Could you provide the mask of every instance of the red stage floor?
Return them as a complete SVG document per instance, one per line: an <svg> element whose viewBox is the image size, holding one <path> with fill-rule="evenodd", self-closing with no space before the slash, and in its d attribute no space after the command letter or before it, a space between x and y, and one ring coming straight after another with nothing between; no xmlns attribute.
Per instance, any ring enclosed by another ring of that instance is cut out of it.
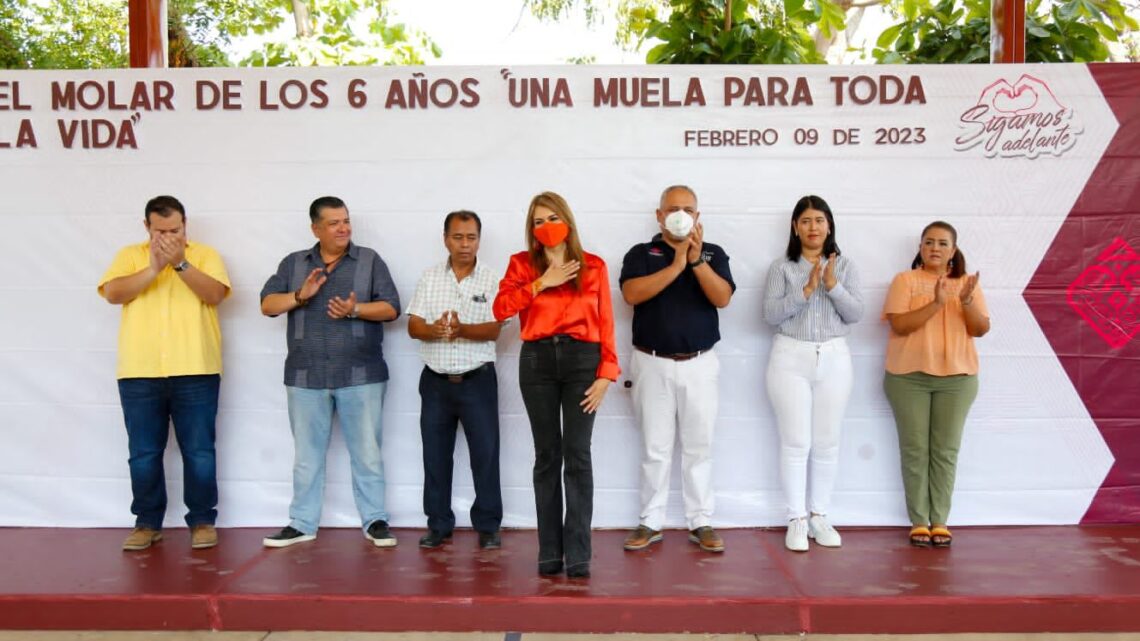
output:
<svg viewBox="0 0 1140 641"><path fill-rule="evenodd" d="M117 549L125 530L0 529L0 629L119 629L517 631L607 632L892 633L1140 631L1140 526L959 528L951 550L916 549L906 545L904 529L844 530L844 548L797 554L784 550L782 530L724 530L727 552L718 556L701 552L679 531L668 531L664 543L640 553L621 550L622 531L595 532L593 577L587 580L547 579L536 575L534 531L505 531L502 551L478 551L474 534L465 530L440 550L421 550L415 545L421 531L399 530L400 547L386 550L373 547L356 530L324 529L316 542L279 550L264 550L259 542L269 529L223 529L219 548L191 552L186 530L168 530L166 539L144 553L124 553Z"/></svg>

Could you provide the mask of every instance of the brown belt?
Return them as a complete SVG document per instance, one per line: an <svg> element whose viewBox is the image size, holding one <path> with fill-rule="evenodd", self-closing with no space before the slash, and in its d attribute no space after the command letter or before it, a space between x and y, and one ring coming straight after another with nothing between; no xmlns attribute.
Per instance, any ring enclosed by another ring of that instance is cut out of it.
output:
<svg viewBox="0 0 1140 641"><path fill-rule="evenodd" d="M668 354L659 352L638 346L634 346L636 350L657 357L678 361L686 361L700 356L703 352L699 351L687 353L680 353Z"/></svg>

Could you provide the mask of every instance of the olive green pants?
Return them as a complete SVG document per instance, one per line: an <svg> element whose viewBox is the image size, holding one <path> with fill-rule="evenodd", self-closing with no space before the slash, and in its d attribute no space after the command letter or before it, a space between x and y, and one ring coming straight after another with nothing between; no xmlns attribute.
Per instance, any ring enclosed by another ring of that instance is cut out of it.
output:
<svg viewBox="0 0 1140 641"><path fill-rule="evenodd" d="M978 383L976 375L937 376L917 372L903 375L885 374L884 389L894 415L899 439L901 465L908 515L913 525L947 525L955 480L956 466L964 425L970 408L977 395Z"/></svg>

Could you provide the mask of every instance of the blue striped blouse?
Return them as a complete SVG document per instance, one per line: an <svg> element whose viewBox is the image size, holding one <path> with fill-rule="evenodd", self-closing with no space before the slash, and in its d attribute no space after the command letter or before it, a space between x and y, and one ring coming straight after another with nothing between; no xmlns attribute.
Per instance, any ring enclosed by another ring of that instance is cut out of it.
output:
<svg viewBox="0 0 1140 641"><path fill-rule="evenodd" d="M768 273L764 302L765 322L778 327L778 333L800 341L822 342L851 333L849 326L861 320L864 308L858 275L854 263L845 256L837 256L836 274L837 284L828 292L821 279L820 284L808 299L804 298L803 289L807 284L813 264L801 256L795 263L782 256L772 263Z"/></svg>

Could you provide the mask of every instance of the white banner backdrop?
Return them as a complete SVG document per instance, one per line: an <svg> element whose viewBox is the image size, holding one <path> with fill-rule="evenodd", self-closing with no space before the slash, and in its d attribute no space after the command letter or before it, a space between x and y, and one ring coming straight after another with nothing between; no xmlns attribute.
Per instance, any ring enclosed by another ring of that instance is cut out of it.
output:
<svg viewBox="0 0 1140 641"><path fill-rule="evenodd" d="M792 204L803 194L819 194L833 206L839 244L861 271L867 312L850 337L857 380L844 425L833 519L838 524L905 524L895 429L881 387L887 327L878 316L893 274L909 267L923 225L939 218L956 224L971 270L980 269L994 330L981 341L981 389L965 433L952 521L961 524L1076 523L1113 462L1110 453L1020 295L1118 125L1083 65L994 67L464 67L78 72L0 72L0 296L0 526L130 526L126 437L114 379L119 309L98 297L94 285L120 246L145 240L142 205L155 194L173 194L188 206L188 235L221 251L233 283L233 295L220 306L225 362L218 433L221 526L281 526L287 522L292 456L282 380L285 320L259 314L258 291L286 253L312 245L306 206L317 195L338 194L351 208L356 243L374 248L386 259L406 304L423 269L445 257L440 228L445 212L469 207L485 220L480 259L499 272L522 243L525 209L532 194L549 189L564 194L577 214L584 245L610 263L621 363L629 363L631 309L621 301L616 280L625 251L655 233L654 209L663 186L690 184L699 196L707 240L727 249L738 291L721 316L721 401L714 453L718 527L783 523L775 427L763 380L773 330L762 321L763 284L769 264L784 251ZM384 427L388 509L396 526L423 526L417 379L421 364L403 316L386 327L385 356L391 368ZM635 526L640 440L626 388L612 386L594 428L595 527ZM505 526L533 527L532 440L517 385L518 328L513 323L498 342ZM330 453L323 525L357 526L343 441L335 437ZM454 507L463 526L473 497L466 448L459 439ZM181 467L173 439L166 458L171 526L181 525ZM668 522L682 526L678 470L675 466ZM206 107L228 89L230 109ZM427 87L427 105L415 102L420 86Z"/></svg>

